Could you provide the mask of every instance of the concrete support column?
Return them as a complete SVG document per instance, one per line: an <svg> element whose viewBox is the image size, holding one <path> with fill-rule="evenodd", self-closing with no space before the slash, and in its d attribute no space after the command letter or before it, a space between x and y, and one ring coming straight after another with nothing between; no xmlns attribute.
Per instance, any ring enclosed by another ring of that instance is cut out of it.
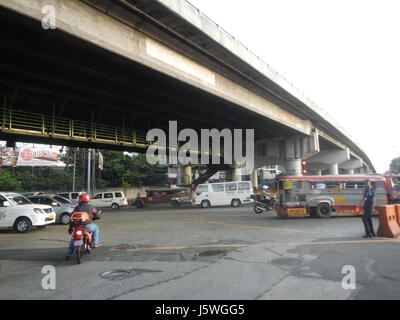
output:
<svg viewBox="0 0 400 320"><path fill-rule="evenodd" d="M192 184L191 183L192 177L192 167L190 166L185 166L184 169L184 179L183 184L188 185Z"/></svg>
<svg viewBox="0 0 400 320"><path fill-rule="evenodd" d="M255 168L255 170L254 168L251 176L251 181L254 187L257 188L258 188L258 169Z"/></svg>
<svg viewBox="0 0 400 320"><path fill-rule="evenodd" d="M348 169L347 172L347 174L353 175L354 173L354 169Z"/></svg>
<svg viewBox="0 0 400 320"><path fill-rule="evenodd" d="M329 174L332 175L338 175L339 173L338 164L331 164L329 168Z"/></svg>
<svg viewBox="0 0 400 320"><path fill-rule="evenodd" d="M184 183L184 169L183 165L179 164L177 166L177 185L183 185Z"/></svg>
<svg viewBox="0 0 400 320"><path fill-rule="evenodd" d="M235 168L233 171L233 181L242 181L242 172L241 168Z"/></svg>
<svg viewBox="0 0 400 320"><path fill-rule="evenodd" d="M302 172L301 159L287 159L286 162L286 174L289 175L298 176L302 176Z"/></svg>

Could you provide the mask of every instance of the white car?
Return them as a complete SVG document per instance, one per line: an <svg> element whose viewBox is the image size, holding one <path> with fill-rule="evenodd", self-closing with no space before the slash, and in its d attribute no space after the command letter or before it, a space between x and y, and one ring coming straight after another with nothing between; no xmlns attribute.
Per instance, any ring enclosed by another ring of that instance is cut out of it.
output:
<svg viewBox="0 0 400 320"><path fill-rule="evenodd" d="M93 206L99 208L104 208L108 207L113 209L114 210L121 208L119 207L124 207L128 205L128 203L127 199L122 191L116 191L112 192L104 192L96 194L91 200L90 203Z"/></svg>
<svg viewBox="0 0 400 320"><path fill-rule="evenodd" d="M46 205L34 204L27 198L17 193L0 193L0 228L13 228L16 232L23 233L28 232L33 227L43 228L50 224L55 222L56 215L51 206Z"/></svg>

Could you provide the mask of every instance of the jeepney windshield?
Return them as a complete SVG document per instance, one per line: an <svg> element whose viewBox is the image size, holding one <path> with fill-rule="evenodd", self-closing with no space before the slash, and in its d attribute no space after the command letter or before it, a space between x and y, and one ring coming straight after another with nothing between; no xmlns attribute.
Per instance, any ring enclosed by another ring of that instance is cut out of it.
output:
<svg viewBox="0 0 400 320"><path fill-rule="evenodd" d="M298 195L300 191L299 188L299 181L293 180L280 180L279 183L279 189L280 201L287 202L297 202L298 200Z"/></svg>

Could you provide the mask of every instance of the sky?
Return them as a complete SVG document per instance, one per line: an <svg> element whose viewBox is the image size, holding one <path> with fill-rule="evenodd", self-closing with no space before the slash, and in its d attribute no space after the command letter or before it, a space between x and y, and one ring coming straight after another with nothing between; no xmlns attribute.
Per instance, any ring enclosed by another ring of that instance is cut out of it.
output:
<svg viewBox="0 0 400 320"><path fill-rule="evenodd" d="M388 170L391 160L400 155L400 80L400 0L263 0L189 0L189 2L250 49L272 68L289 81L312 101L322 108L346 130L368 155L378 173Z"/></svg>

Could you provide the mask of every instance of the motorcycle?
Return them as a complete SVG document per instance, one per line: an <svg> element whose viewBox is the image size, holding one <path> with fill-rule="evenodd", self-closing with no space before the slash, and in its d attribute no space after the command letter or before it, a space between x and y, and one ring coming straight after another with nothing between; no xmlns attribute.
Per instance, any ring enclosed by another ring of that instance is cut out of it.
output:
<svg viewBox="0 0 400 320"><path fill-rule="evenodd" d="M253 208L255 213L257 214L261 214L261 213L275 210L276 205L276 201L275 197L271 196L271 199L269 204L268 205L260 200L259 197L255 197L254 194L251 198L255 200L255 203Z"/></svg>
<svg viewBox="0 0 400 320"><path fill-rule="evenodd" d="M74 241L74 249L73 254L76 258L78 264L80 264L84 256L90 254L94 248L93 243L93 234L85 229L85 226L90 223L89 215L85 212L74 212L71 217L71 221L73 228L72 236ZM96 220L100 219L99 215L103 212L99 209L97 217L93 216L92 219Z"/></svg>

